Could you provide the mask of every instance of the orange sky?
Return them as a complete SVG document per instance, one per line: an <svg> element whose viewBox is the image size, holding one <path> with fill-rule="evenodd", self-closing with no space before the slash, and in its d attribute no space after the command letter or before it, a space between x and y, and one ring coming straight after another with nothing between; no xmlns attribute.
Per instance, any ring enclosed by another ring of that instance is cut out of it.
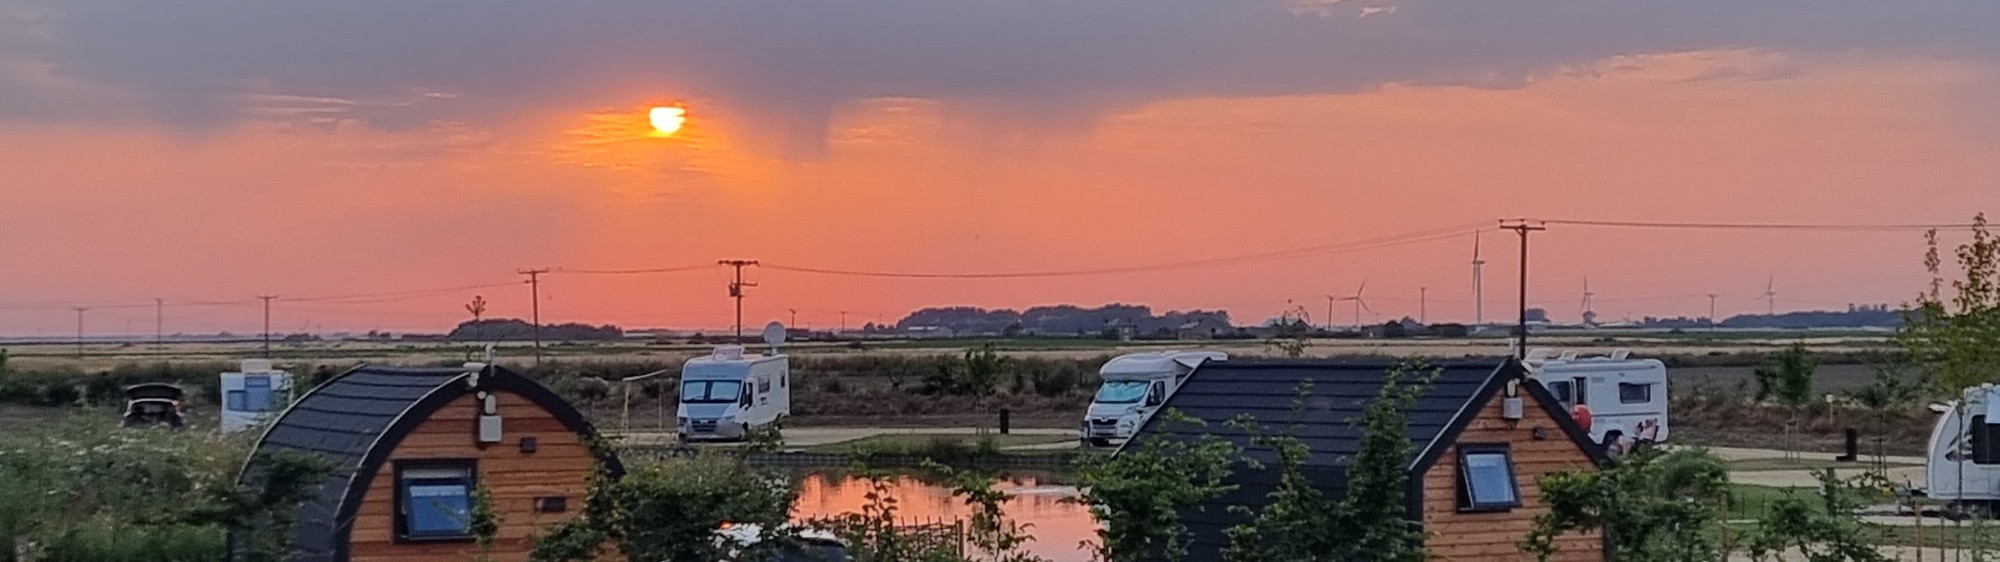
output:
<svg viewBox="0 0 2000 562"><path fill-rule="evenodd" d="M452 291L377 302L284 301L288 297L406 291L512 282L516 268L618 269L703 264L725 257L840 269L951 272L1054 270L1173 262L1353 240L1514 216L1716 222L1959 222L2000 203L2000 135L1988 101L2000 88L2000 69L1975 59L1868 52L1805 53L1722 48L1615 55L1541 69L1511 88L1422 80L1390 81L1357 91L1259 95L1167 95L1040 124L1009 126L1018 113L971 96L857 96L830 107L819 142L802 152L792 131L771 129L767 105L674 88L669 80L615 82L511 109L394 126L354 116L347 101L260 93L245 117L194 129L144 119L0 120L0 154L8 155L0 241L0 333L61 335L75 329L70 304L93 304L92 332L151 331L152 310L103 305L281 296L273 324L285 329L448 329L473 293L485 294L496 316L526 315L526 287ZM1347 293L1364 280L1378 318L1418 314L1418 287L1429 286L1431 319L1468 320L1470 236L1433 243L1280 262L1175 272L1024 280L885 280L760 271L748 303L753 323L797 315L812 326L893 320L918 306L1144 303L1159 309L1227 308L1240 324L1262 321L1296 298L1321 322L1327 293ZM1708 292L1725 294L1722 314L1762 310L1755 296L1774 275L1783 310L1905 300L1922 285L1920 235L1637 231L1563 227L1536 238L1532 303L1573 320L1587 274L1603 317L1706 314ZM668 275L550 274L544 287L543 319L638 326L721 327L731 321L720 269ZM169 331L255 330L261 317L255 305L171 309ZM1501 319L1513 305L1514 240L1488 233L1487 318ZM676 101L688 104L688 127L670 139L646 136L646 107ZM449 104L478 94L424 94L420 103ZM128 93L91 89L111 101Z"/></svg>

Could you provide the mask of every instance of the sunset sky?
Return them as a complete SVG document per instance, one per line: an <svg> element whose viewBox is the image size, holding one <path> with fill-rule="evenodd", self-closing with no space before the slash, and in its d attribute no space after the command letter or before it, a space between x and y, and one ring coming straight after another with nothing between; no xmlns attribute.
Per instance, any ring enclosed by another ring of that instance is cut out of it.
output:
<svg viewBox="0 0 2000 562"><path fill-rule="evenodd" d="M543 320L711 328L731 323L723 268L619 276L576 271L689 267L734 257L802 268L932 273L1061 271L1197 261L1459 227L1463 235L1388 248L1174 271L1020 279L884 279L759 270L746 305L753 323L797 317L815 327L891 320L921 306L1141 303L1160 309L1227 308L1241 324L1262 321L1296 300L1324 322L1325 295L1351 293L1365 278L1374 320L1417 314L1419 287L1429 287L1431 320L1470 320L1472 229L1508 217L1691 222L1958 223L2000 204L2000 1L1684 0L1670 2L1394 0L690 0L574 2L480 0L295 2L0 0L0 334L68 334L86 305L91 332L151 331L153 298L166 299L169 331L257 330L256 294L277 294L273 324L284 330L448 329L475 293L491 302L490 316L526 316L531 301L515 270L545 266ZM1724 315L1765 309L1757 296L1774 277L1780 310L1905 301L1923 286L1922 234L1633 230L1558 226L1534 239L1532 303L1573 321L1587 275L1602 317L1703 315L1716 292ZM1512 308L1517 246L1511 233L1485 233L1488 320ZM688 111L678 134L654 136L647 111L678 103Z"/></svg>

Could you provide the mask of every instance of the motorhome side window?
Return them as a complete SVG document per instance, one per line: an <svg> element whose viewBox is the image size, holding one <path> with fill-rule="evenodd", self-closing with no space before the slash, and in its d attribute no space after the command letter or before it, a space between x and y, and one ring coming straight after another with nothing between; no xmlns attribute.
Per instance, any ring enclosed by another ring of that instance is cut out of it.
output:
<svg viewBox="0 0 2000 562"><path fill-rule="evenodd" d="M1575 377L1573 380L1575 393L1574 396L1575 404L1589 406L1589 380L1584 377Z"/></svg>
<svg viewBox="0 0 2000 562"><path fill-rule="evenodd" d="M1619 386L1620 402L1624 404L1640 404L1652 402L1652 384L1634 383L1628 383L1620 382Z"/></svg>
<svg viewBox="0 0 2000 562"><path fill-rule="evenodd" d="M1156 381L1151 384L1150 389L1146 398L1146 404L1149 406L1156 406L1161 404L1165 401L1166 388L1164 383Z"/></svg>
<svg viewBox="0 0 2000 562"><path fill-rule="evenodd" d="M1973 463L1983 465L2000 464L2000 443L1996 443L1995 437L2000 437L1987 422L1988 418L1984 415L1971 417L1971 425L1969 429L1969 439Z"/></svg>
<svg viewBox="0 0 2000 562"><path fill-rule="evenodd" d="M1572 383L1568 381L1550 381L1545 385L1549 390L1557 399L1561 403L1566 407L1571 406L1574 400Z"/></svg>

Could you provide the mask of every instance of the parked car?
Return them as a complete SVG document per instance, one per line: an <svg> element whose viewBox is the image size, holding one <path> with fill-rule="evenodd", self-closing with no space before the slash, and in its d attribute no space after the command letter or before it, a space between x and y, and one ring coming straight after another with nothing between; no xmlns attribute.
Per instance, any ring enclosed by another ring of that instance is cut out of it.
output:
<svg viewBox="0 0 2000 562"><path fill-rule="evenodd" d="M121 420L121 427L158 426L166 426L176 429L185 428L185 417L181 406L186 392L177 386L166 383L144 383L127 387L124 392L126 396L126 404Z"/></svg>

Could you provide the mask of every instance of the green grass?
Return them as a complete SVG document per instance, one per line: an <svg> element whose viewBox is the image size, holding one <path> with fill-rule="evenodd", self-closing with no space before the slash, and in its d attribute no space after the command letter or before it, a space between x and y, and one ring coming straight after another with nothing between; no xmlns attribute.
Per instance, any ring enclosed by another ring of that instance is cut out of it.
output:
<svg viewBox="0 0 2000 562"><path fill-rule="evenodd" d="M804 452L822 454L853 454L862 453L882 455L891 454L921 455L947 448L961 448L972 450L982 447L982 440L990 439L994 448L1001 449L1018 446L1051 444L1072 441L1073 437L1054 435L989 434L985 436L962 435L890 434L873 436L856 440L827 444L806 448Z"/></svg>
<svg viewBox="0 0 2000 562"><path fill-rule="evenodd" d="M1793 470L1838 469L1841 474L1868 470L1876 467L1872 460L1861 462L1840 462L1821 457L1803 457L1791 460L1771 458L1747 459L1727 462L1728 469L1733 472L1751 472ZM1918 466L1904 463L1888 463L1883 466L1891 468Z"/></svg>

